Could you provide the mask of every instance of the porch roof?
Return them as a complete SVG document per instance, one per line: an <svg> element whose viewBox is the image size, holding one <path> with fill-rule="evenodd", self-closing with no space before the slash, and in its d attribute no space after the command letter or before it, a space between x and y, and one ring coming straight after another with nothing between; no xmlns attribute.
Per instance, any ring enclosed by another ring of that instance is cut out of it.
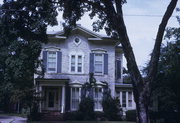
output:
<svg viewBox="0 0 180 123"><path fill-rule="evenodd" d="M69 83L69 79L51 79L39 78L34 79L36 80L36 84L41 85L65 85L68 81Z"/></svg>
<svg viewBox="0 0 180 123"><path fill-rule="evenodd" d="M132 84L128 84L120 83L115 83L115 87L118 88L132 88Z"/></svg>

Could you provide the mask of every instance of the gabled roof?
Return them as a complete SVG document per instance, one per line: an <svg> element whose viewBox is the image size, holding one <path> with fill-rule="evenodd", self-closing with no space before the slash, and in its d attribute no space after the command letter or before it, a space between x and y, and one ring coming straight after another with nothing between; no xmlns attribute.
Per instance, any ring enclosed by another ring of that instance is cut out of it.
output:
<svg viewBox="0 0 180 123"><path fill-rule="evenodd" d="M111 37L107 36L103 36L96 33L84 27L79 24L77 24L76 28L75 28L70 32L75 33L79 32L85 34L87 36L88 40L98 40L107 39L111 39ZM66 38L65 32L62 30L63 31L59 31L47 32L47 33L49 37L57 38L64 39Z"/></svg>

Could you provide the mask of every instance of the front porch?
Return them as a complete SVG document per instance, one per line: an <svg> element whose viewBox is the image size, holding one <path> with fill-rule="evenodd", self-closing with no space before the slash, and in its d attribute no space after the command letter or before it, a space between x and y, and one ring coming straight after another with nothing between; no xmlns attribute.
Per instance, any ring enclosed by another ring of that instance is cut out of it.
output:
<svg viewBox="0 0 180 123"><path fill-rule="evenodd" d="M38 79L40 80L36 80L36 91L40 93L41 101L39 103L39 112L55 112L64 113L65 111L65 83L69 81L68 80L54 79Z"/></svg>

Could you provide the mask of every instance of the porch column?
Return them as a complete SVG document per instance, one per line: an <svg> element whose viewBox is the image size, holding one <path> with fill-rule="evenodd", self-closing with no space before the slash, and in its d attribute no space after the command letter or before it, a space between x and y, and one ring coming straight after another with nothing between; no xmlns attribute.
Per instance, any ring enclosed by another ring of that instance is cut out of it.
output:
<svg viewBox="0 0 180 123"><path fill-rule="evenodd" d="M64 113L65 105L65 86L62 86L62 96L61 109L61 113Z"/></svg>
<svg viewBox="0 0 180 123"><path fill-rule="evenodd" d="M41 98L42 96L42 86L39 86L39 95L40 93L39 97ZM39 104L39 112L43 111L42 110L42 103L40 99Z"/></svg>

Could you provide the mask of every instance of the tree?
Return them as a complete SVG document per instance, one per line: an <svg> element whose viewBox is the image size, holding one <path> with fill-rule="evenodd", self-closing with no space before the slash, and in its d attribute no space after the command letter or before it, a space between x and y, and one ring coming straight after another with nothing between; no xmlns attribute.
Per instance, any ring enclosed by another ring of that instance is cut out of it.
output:
<svg viewBox="0 0 180 123"><path fill-rule="evenodd" d="M180 85L179 81L180 79L180 33L180 28L167 28L166 32L165 39L167 42L167 44L162 45L161 49L161 53L159 61L158 74L157 73L158 78L156 81L155 87L153 92L154 94L155 95L159 97L158 102L159 103L158 108L158 112L160 112L161 113L163 118L165 119L167 123L175 123L179 121L180 121L180 117L179 119L180 113L180 89L179 91ZM178 20L178 21L180 25L180 20Z"/></svg>
<svg viewBox="0 0 180 123"><path fill-rule="evenodd" d="M53 25L57 24L56 18L57 14L56 9L53 4L49 1L35 0L4 0L4 3L0 7L0 66L0 91L2 95L0 95L0 102L3 102L4 107L8 106L9 102L21 102L25 103L24 100L29 104L31 101L32 92L33 88L33 79L34 73L39 73L35 69L42 63L38 58L40 54L41 50L41 44L47 42L47 38L46 31L48 25Z"/></svg>
<svg viewBox="0 0 180 123"><path fill-rule="evenodd" d="M149 118L148 107L152 90L152 87L153 83L156 79L158 64L158 62L160 54L160 47L162 42L163 34L164 36L164 31L168 21L172 14L176 6L178 0L171 0L159 26L156 38L154 47L149 64L148 75L146 79L143 79L142 75L141 75L136 62L135 58L127 32L123 17L122 5L127 1L125 0L85 0L87 1L79 0L58 0L58 2L53 2L59 5L60 10L64 11L63 12L63 17L65 20L64 26L65 26L67 30L74 28L76 25L76 21L80 20L80 19L84 14L84 13L89 11L90 12L89 17L90 15L90 18L96 17L95 16L99 18L96 22L93 23L93 28L96 32L97 31L104 28L107 34L119 40L119 43L121 43L127 63L128 70L131 76L133 86L133 90L136 104L137 108L137 114L139 122L140 123L150 123Z"/></svg>

